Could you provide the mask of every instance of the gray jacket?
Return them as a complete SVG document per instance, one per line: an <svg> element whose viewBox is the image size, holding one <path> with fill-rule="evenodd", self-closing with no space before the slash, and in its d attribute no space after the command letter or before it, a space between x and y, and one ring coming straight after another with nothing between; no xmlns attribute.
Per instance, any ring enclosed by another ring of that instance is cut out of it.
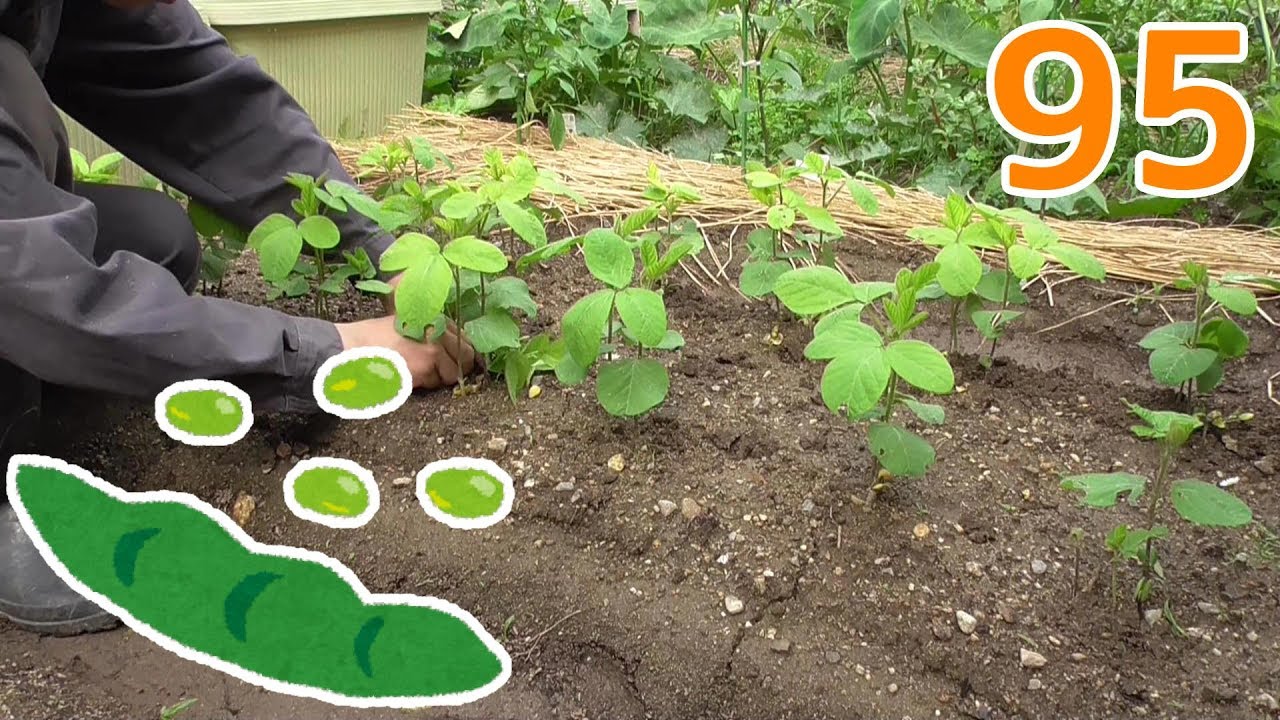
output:
<svg viewBox="0 0 1280 720"><path fill-rule="evenodd" d="M147 398L184 379L226 379L247 390L259 411L315 411L309 383L322 362L342 349L334 324L216 298L187 295L165 270L134 255L119 252L102 267L89 260L96 232L93 205L50 182L23 142L16 121L0 95L0 357L52 383ZM160 179L246 229L273 212L288 212L294 193L282 178L291 171L350 181L331 148L299 105L252 60L238 57L185 0L135 12L117 10L93 0L0 0L0 14L26 6L28 14L10 12L0 31L25 46L53 101L72 117ZM364 246L376 262L391 241L375 224L354 213L338 219L347 249Z"/></svg>

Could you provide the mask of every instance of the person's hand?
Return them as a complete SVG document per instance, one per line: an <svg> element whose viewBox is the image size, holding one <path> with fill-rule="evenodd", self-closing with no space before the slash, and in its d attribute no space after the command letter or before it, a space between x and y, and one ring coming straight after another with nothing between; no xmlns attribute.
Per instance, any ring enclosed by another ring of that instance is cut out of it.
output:
<svg viewBox="0 0 1280 720"><path fill-rule="evenodd" d="M432 342L417 342L403 336L396 330L394 317L387 317L336 325L345 351L360 347L380 347L398 352L405 360L410 371L415 389L431 390L457 384L475 369L476 358L474 349L465 338L461 338L454 327L450 327L439 340Z"/></svg>

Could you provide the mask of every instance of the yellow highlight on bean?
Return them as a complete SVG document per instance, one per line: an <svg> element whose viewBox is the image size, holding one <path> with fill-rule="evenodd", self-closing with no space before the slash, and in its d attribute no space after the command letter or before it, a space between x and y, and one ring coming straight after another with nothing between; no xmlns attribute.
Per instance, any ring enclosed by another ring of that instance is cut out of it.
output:
<svg viewBox="0 0 1280 720"><path fill-rule="evenodd" d="M349 392L355 389L358 385L358 380L354 378L349 378L337 382L330 385L330 391L335 392Z"/></svg>

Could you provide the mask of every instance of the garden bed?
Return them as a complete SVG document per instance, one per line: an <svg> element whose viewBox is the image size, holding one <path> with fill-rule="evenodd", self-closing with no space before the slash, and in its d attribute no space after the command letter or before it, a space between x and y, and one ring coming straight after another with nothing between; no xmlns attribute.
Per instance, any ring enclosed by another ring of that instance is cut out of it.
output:
<svg viewBox="0 0 1280 720"><path fill-rule="evenodd" d="M74 639L42 640L0 626L0 718L148 718L185 697L200 700L183 718L611 718L810 718L1268 717L1267 697L1280 697L1280 598L1275 591L1280 542L1257 525L1244 532L1202 531L1178 523L1164 550L1170 604L1182 635L1164 620L1149 628L1130 601L1113 602L1104 536L1120 521L1139 521L1137 510L1090 511L1059 487L1062 472L1153 471L1157 449L1132 437L1124 398L1154 409L1173 409L1172 394L1153 385L1137 340L1166 320L1158 304L1119 305L1053 331L1033 334L1116 299L1126 285L1068 282L1034 303L988 372L972 354L953 360L962 391L945 399L947 425L922 431L938 449L938 463L924 480L898 485L867 512L852 501L865 493L871 469L863 432L827 412L818 393L821 366L802 359L810 329L782 319L780 345L768 340L779 317L766 303L748 303L726 286L707 295L677 272L665 296L673 324L689 345L670 359L671 395L665 405L641 420L612 420L597 406L592 385L564 389L544 376L542 396L513 406L500 382L457 398L444 391L415 397L398 413L366 424L267 419L240 445L212 450L175 445L154 425L149 406L60 397L50 451L127 488L189 491L229 512L243 493L257 500L246 529L259 541L314 548L348 563L372 591L439 595L474 613L512 652L515 672L507 687L480 703L446 712L350 711L272 695L176 658L127 631ZM1194 438L1177 475L1240 480L1232 489L1273 533L1279 529L1280 414L1267 397L1266 380L1279 366L1280 335L1261 320L1250 320L1251 355L1231 367L1213 403L1225 412L1251 411L1253 422ZM434 460L460 455L492 457L514 475L519 494L510 517L490 531L456 532L426 518L409 487L394 483ZM363 530L337 531L305 523L287 512L281 483L294 458L310 454L348 458L375 471L384 497L382 511ZM566 259L528 277L548 325L593 285L580 263ZM864 279L884 279L930 258L924 251L862 243L845 246L842 259ZM236 299L263 303L265 292L246 258L227 286ZM376 312L376 301L352 298L342 315ZM931 320L921 337L944 344L945 325ZM1024 650L1047 659L1042 668L1023 668ZM971 636L961 631L957 610L977 620ZM1135 575L1124 571L1118 592L1130 593ZM1186 315L1186 304L1168 299L1169 313Z"/></svg>

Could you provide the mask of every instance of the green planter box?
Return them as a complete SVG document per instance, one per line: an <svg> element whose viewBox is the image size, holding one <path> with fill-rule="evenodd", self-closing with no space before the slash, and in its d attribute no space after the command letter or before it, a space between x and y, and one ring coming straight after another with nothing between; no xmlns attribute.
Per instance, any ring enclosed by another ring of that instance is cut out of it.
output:
<svg viewBox="0 0 1280 720"><path fill-rule="evenodd" d="M443 8L440 0L192 0L208 23L226 38L235 52L252 57L285 87L312 116L323 134L335 140L375 136L385 129L388 118L421 99L429 16ZM92 158L111 151L106 144L73 121L67 121L72 145ZM141 171L129 164L125 170L125 178L133 182L141 177Z"/></svg>

